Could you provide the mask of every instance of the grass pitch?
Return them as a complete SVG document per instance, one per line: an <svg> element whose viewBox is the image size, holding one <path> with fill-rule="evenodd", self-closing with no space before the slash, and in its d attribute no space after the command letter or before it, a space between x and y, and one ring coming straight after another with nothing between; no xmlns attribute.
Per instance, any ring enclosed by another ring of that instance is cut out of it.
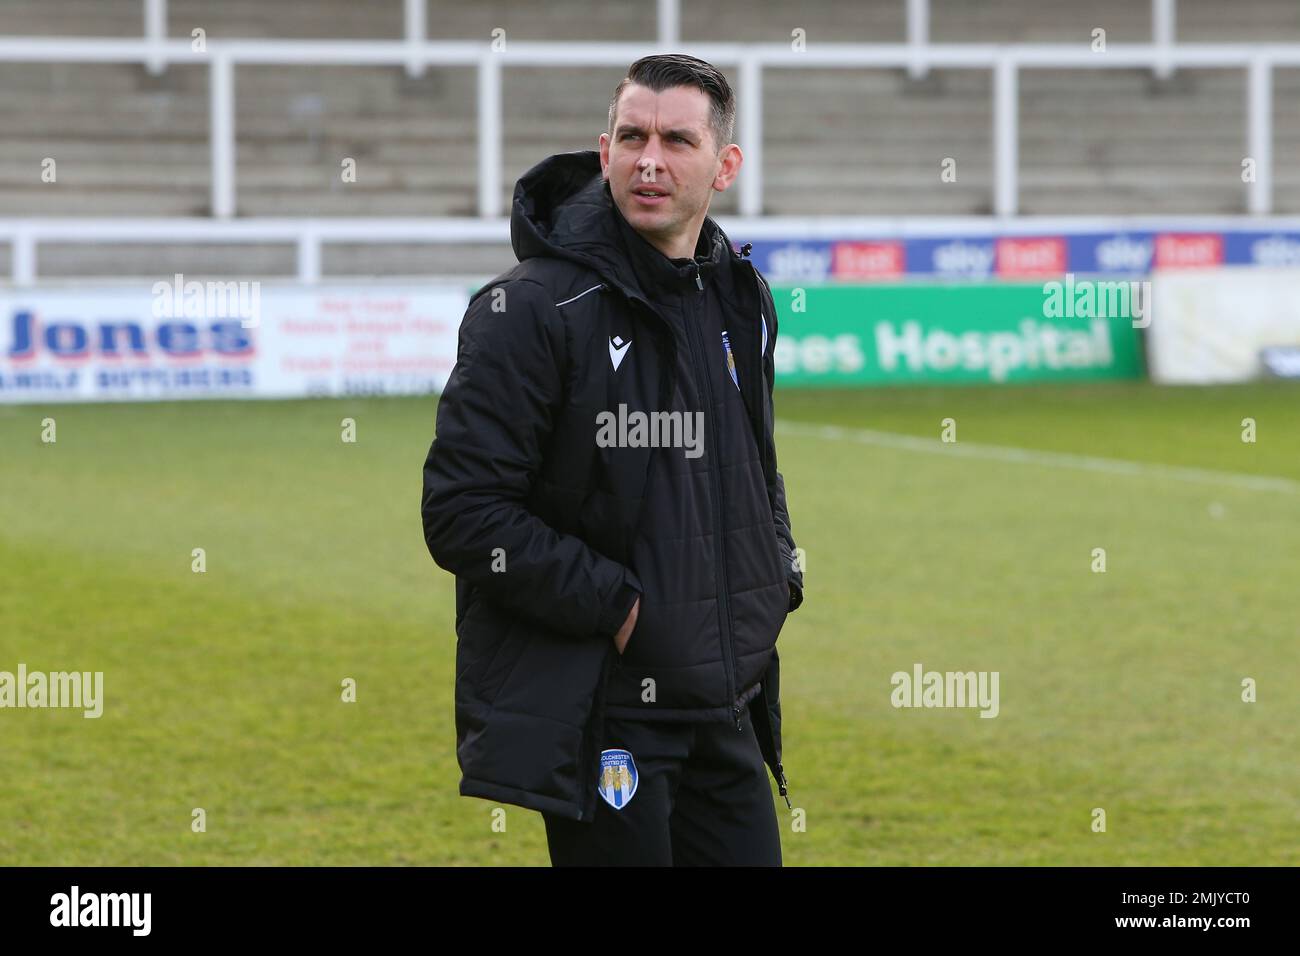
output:
<svg viewBox="0 0 1300 956"><path fill-rule="evenodd" d="M781 633L786 773L806 826L797 831L778 797L786 864L1298 864L1300 847L1300 389L1282 384L1187 390L1131 384L782 393L777 396L778 446L797 543L807 551L806 600ZM437 398L0 407L0 669L104 671L104 715L95 721L70 710L0 710L0 865L546 864L544 828L537 813L508 807L506 832L493 832L490 802L458 796L453 727L454 586L426 553L419 524L419 472L432 432ZM970 709L897 709L890 704L892 673L924 669L1000 672L1000 714L991 720ZM56 418L57 443L39 441L43 417ZM340 441L342 418L357 420L357 443ZM955 420L957 442L940 443L943 418ZM1257 681L1257 703L1241 701L1243 678ZM357 703L340 701L343 679L356 680ZM1256 420L1257 442L1242 442L1242 418ZM192 549L205 549L206 573L192 573ZM194 808L205 810L206 832L191 831ZM1106 811L1106 832L1092 831L1095 807ZM1095 548L1105 548L1106 572L1093 572Z"/></svg>

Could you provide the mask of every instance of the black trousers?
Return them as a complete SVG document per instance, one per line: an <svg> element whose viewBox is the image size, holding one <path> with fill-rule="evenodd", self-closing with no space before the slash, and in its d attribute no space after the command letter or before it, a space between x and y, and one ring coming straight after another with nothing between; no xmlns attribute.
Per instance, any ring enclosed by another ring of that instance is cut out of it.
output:
<svg viewBox="0 0 1300 956"><path fill-rule="evenodd" d="M748 708L742 709L742 730L733 723L680 723L607 717L602 748L603 767L589 785L604 789L611 800L598 796L594 820L588 824L543 812L551 861L554 866L640 865L645 866L781 866L780 833L772 793Z"/></svg>

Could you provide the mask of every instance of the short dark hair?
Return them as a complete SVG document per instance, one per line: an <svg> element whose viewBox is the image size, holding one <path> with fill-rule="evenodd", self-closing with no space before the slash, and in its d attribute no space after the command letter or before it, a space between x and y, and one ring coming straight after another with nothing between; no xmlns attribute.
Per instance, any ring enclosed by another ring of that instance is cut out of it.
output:
<svg viewBox="0 0 1300 956"><path fill-rule="evenodd" d="M656 54L644 57L633 63L615 90L609 106L608 131L612 137L618 103L624 88L633 83L644 86L657 93L678 86L691 86L707 94L711 100L710 126L718 152L733 140L737 101L725 76L714 66L702 60L683 54Z"/></svg>

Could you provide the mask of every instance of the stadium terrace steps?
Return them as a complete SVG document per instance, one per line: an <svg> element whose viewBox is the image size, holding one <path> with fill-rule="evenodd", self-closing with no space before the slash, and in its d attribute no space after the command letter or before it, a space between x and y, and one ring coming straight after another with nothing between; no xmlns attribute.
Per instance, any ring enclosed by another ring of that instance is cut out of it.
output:
<svg viewBox="0 0 1300 956"><path fill-rule="evenodd" d="M412 79L399 67L253 65L235 71L237 213L242 216L474 216L477 211L476 73L472 68L441 67ZM787 215L964 215L990 212L993 180L991 78L987 70L941 70L916 83L897 70L781 69L764 73L765 213ZM1033 214L1243 212L1247 203L1239 166L1246 149L1245 80L1241 70L1187 70L1162 83L1141 70L1032 70L1020 74L1021 211ZM176 66L154 78L136 64L0 64L0 216L191 216L209 213L208 70L203 64ZM502 213L520 174L550 152L595 148L618 68L578 67L553 70L517 67L503 71ZM1150 41L1150 5L1122 0L1024 0L976 8L964 0L931 0L931 37L937 42L1090 42L1093 27L1106 28L1108 43ZM682 5L682 34L689 41L789 42L793 28L805 29L809 41L900 42L905 36L904 4L829 0L790 12L780 4L699 0ZM402 30L401 3L318 0L309 7L261 0L170 0L170 34L182 38L197 24L210 36L398 38ZM439 1L428 6L430 38L486 39L495 26L506 30L507 39L648 40L655 32L654 3L549 1L545 18L521 0L460 6ZM0 34L139 37L140 0L64 0L57 9L36 0L0 3ZM1300 41L1300 6L1289 0L1226 6L1214 0L1179 0L1178 35L1187 40ZM1275 70L1275 205L1280 213L1300 210L1300 176L1284 160L1300 151L1300 69ZM449 252L414 246L401 257L413 265L456 260ZM41 183L40 162L49 155L58 161L58 184ZM324 262L370 262L382 269L387 249ZM735 214L738 189L714 200L714 213ZM346 156L358 162L357 183L341 183L340 162ZM940 162L957 159L957 182L940 182ZM267 262L293 265L279 248ZM42 271L59 261L41 253Z"/></svg>
<svg viewBox="0 0 1300 956"><path fill-rule="evenodd" d="M277 277L295 273L295 248L288 243L244 245L149 243L126 246L51 244L41 249L41 275L51 279L98 276L131 281L156 279L158 275L179 272L193 278L239 275ZM325 274L344 276L429 276L433 275L487 277L498 274L515 263L509 246L497 244L387 244L380 246L329 244L322 248L322 266ZM9 266L8 249L0 244L0 268Z"/></svg>
<svg viewBox="0 0 1300 956"><path fill-rule="evenodd" d="M50 243L40 249L41 276L48 279L73 278L92 276L132 281L182 272L189 278L228 278L232 276L287 276L295 273L295 250L291 244L206 244L144 243L125 245Z"/></svg>
<svg viewBox="0 0 1300 956"><path fill-rule="evenodd" d="M118 186L108 189L55 189L42 185L46 193L29 186L18 189L0 184L0 208L5 216L24 217L65 217L190 216L207 216L210 207L205 190L176 193L153 188L132 190Z"/></svg>
<svg viewBox="0 0 1300 956"><path fill-rule="evenodd" d="M187 39L193 27L202 27L209 37L394 39L403 35L403 12L401 0L368 0L362 3L345 0L315 0L307 5L274 0L169 0L169 36ZM633 41L653 35L656 24L655 4L630 0L605 0L598 4L577 0L548 0L544 17L531 0L462 4L430 2L426 18L430 38L467 39L486 38L494 27L506 28L508 37L521 40L568 38ZM141 19L141 0L61 0L57 15L39 0L6 0L0 11L0 34L138 36Z"/></svg>
<svg viewBox="0 0 1300 956"><path fill-rule="evenodd" d="M168 189L207 188L209 183L209 169L205 166L194 164L161 163L151 159L145 162L99 163L74 164L64 159L58 170L58 184L41 184L49 196L65 190L80 190L106 187L149 190L157 189L164 185ZM34 182L40 184L38 161L19 163L12 156L0 161L0 186L20 190ZM49 198L31 189L34 198Z"/></svg>
<svg viewBox="0 0 1300 956"><path fill-rule="evenodd" d="M1300 4L1274 0L1251 4L1248 12L1242 4L1225 3L1220 0L1179 0L1177 14L1177 31L1180 39L1193 42L1300 42Z"/></svg>

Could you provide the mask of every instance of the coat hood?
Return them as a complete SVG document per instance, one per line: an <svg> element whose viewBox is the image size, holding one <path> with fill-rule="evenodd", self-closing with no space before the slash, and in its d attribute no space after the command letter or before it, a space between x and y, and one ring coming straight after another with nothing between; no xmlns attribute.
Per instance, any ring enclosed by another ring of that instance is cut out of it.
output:
<svg viewBox="0 0 1300 956"><path fill-rule="evenodd" d="M628 226L615 205L608 186L601 173L599 153L593 150L553 154L525 173L516 184L511 211L511 242L518 261L540 256L566 259L591 269L630 298L650 299L653 290L645 288L649 275L658 280L671 279L674 272L684 281L693 281L696 270L718 269L740 259L725 231L708 215L703 221L694 263L666 258ZM629 254L637 255L640 266L633 266Z"/></svg>

